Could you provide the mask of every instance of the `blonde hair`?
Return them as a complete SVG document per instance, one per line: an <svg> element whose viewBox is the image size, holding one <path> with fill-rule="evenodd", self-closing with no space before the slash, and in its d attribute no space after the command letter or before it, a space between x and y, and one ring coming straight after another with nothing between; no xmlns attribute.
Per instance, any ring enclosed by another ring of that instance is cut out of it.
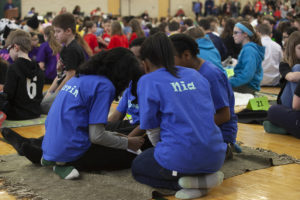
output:
<svg viewBox="0 0 300 200"><path fill-rule="evenodd" d="M17 30L10 32L10 34L8 35L7 42L8 44L6 45L13 45L15 44L20 46L21 51L28 53L31 49L31 38L30 34L22 30Z"/></svg>
<svg viewBox="0 0 300 200"><path fill-rule="evenodd" d="M49 45L53 52L53 55L55 55L59 53L61 49L61 46L57 41L54 36L54 30L53 26L49 26L44 29L44 34L47 38L47 43L48 41Z"/></svg>
<svg viewBox="0 0 300 200"><path fill-rule="evenodd" d="M295 31L289 36L286 47L284 54L284 62L288 63L290 67L292 67L296 64L298 64L300 63L300 59L298 58L297 57L295 51L295 47L300 44L300 33L299 31Z"/></svg>

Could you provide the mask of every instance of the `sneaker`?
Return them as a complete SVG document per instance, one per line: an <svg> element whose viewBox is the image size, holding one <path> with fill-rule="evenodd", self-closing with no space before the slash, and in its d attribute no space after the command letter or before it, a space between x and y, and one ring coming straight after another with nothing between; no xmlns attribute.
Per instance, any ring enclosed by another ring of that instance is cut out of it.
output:
<svg viewBox="0 0 300 200"><path fill-rule="evenodd" d="M45 160L42 156L40 163L41 161L41 165L44 166L54 166L56 163L53 161L49 161Z"/></svg>
<svg viewBox="0 0 300 200"><path fill-rule="evenodd" d="M78 178L80 174L79 173L77 169L72 166L61 166L57 165L53 167L53 171L63 179L70 180Z"/></svg>
<svg viewBox="0 0 300 200"><path fill-rule="evenodd" d="M273 124L269 121L264 121L263 124L264 129L267 133L282 134L284 135L287 134L287 131L283 128L277 126Z"/></svg>

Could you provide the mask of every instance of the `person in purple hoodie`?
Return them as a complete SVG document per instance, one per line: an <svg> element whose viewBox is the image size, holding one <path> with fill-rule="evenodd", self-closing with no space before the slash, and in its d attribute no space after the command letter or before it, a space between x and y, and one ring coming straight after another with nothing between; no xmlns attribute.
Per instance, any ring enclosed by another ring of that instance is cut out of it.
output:
<svg viewBox="0 0 300 200"><path fill-rule="evenodd" d="M38 36L36 32L30 32L31 38L31 49L28 55L29 55L30 59L34 61L36 61L37 54L39 50L39 40Z"/></svg>
<svg viewBox="0 0 300 200"><path fill-rule="evenodd" d="M37 54L37 55L36 59L39 64L40 68L45 72L45 82L49 84L51 84L57 75L56 66L58 58L58 53L60 52L61 46L56 40L54 36L54 30L52 26L49 26L44 29L44 38L46 42L42 43Z"/></svg>

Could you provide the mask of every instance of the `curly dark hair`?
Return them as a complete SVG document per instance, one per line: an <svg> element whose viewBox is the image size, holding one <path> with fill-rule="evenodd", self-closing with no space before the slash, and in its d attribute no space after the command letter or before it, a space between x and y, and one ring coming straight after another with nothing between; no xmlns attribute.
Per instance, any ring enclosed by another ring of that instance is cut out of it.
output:
<svg viewBox="0 0 300 200"><path fill-rule="evenodd" d="M92 75L101 75L107 77L113 84L116 90L115 99L116 101L122 93L128 86L130 81L132 81L132 89L131 91L134 96L138 96L136 94L137 83L139 79L142 74L139 64L134 54L130 50L120 47L105 51L103 51L93 56L86 62L81 65L77 71L77 77L79 74Z"/></svg>

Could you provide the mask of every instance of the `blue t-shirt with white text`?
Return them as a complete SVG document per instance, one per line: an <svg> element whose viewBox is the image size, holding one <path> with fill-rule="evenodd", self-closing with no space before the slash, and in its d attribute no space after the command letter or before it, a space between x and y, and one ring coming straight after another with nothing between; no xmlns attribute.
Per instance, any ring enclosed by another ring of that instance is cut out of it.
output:
<svg viewBox="0 0 300 200"><path fill-rule="evenodd" d="M115 95L115 89L110 80L103 76L93 75L79 75L81 76L71 78L63 87L55 99L48 114L45 125L46 132L44 137L42 146L43 152L43 158L50 161L63 162L69 162L77 160L80 157L88 150L91 144L89 137L89 124L106 124L110 107Z"/></svg>
<svg viewBox="0 0 300 200"><path fill-rule="evenodd" d="M138 93L140 112L140 123L141 129L149 130L160 127L160 140L155 147L154 157L159 164L166 169L190 174L203 173L212 173L218 171L221 167L224 161L226 148L220 129L214 124L214 117L215 111L210 92L210 86L207 80L199 73L193 69L178 67L177 74L179 78L172 75L164 68L160 68L141 77L138 83Z"/></svg>

